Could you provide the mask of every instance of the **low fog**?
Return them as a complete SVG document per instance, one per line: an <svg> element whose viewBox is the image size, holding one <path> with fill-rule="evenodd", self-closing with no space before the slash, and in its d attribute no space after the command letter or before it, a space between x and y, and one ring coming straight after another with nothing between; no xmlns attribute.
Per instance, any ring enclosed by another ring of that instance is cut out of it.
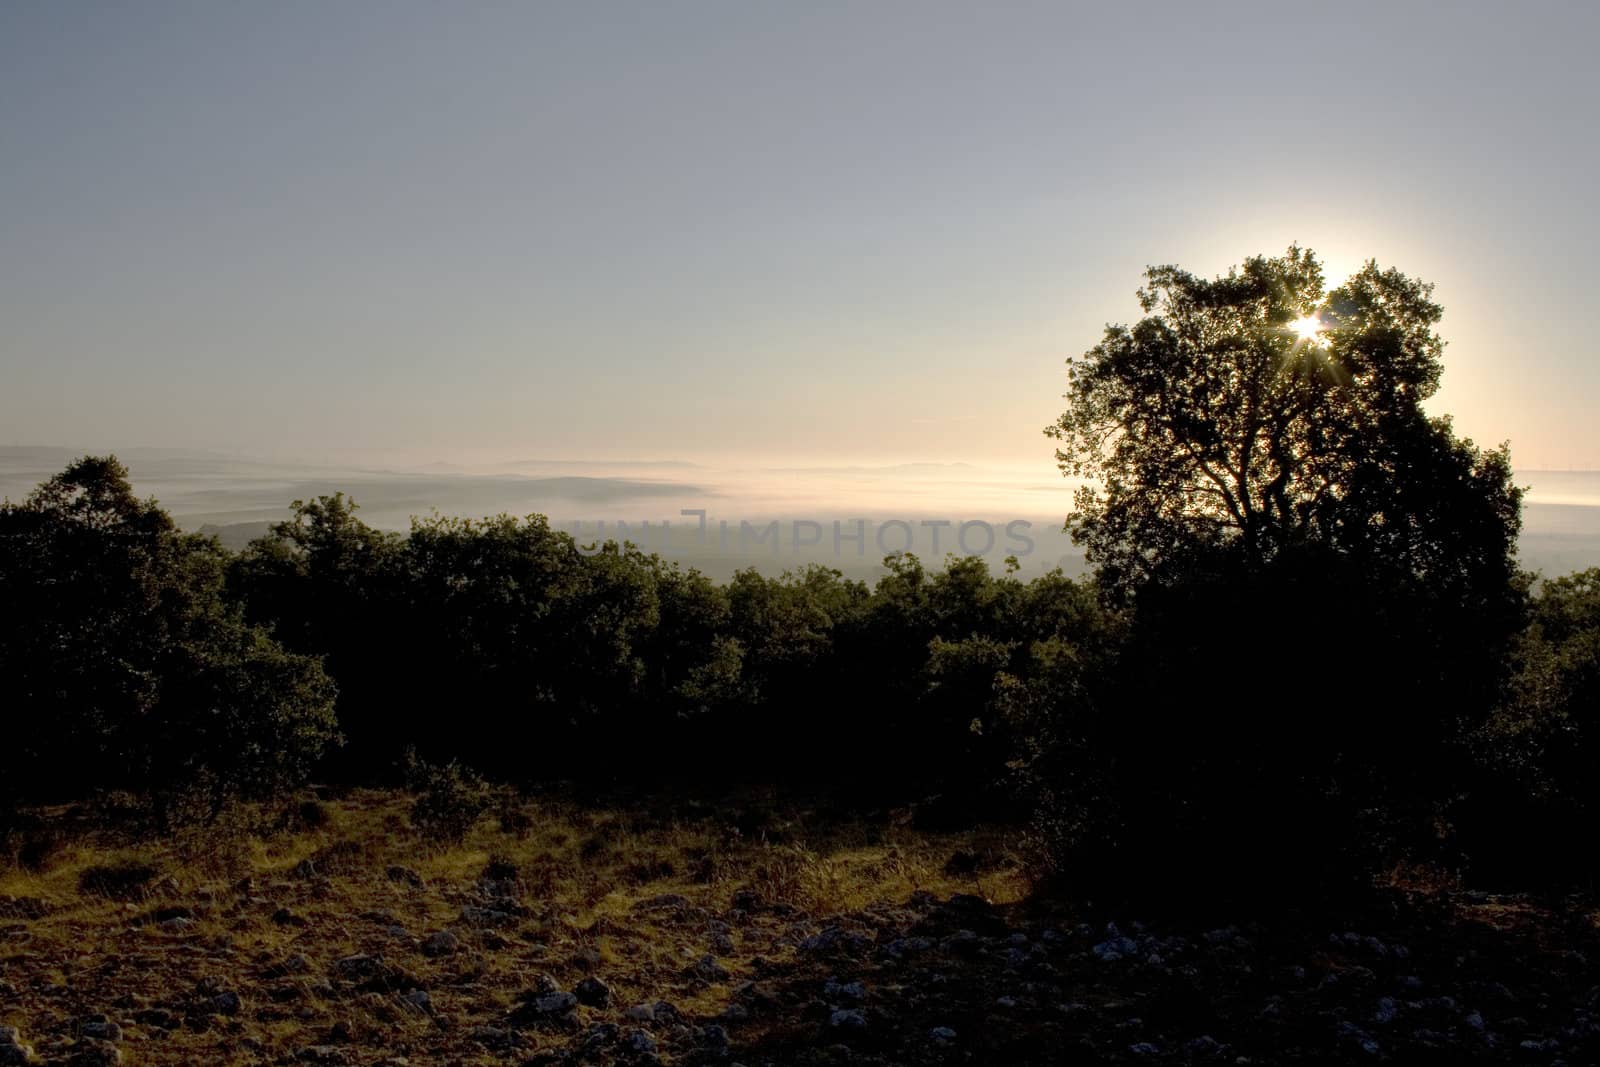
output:
<svg viewBox="0 0 1600 1067"><path fill-rule="evenodd" d="M1072 485L1046 464L1033 469L950 463L838 466L716 465L690 462L541 459L443 460L367 457L365 462L317 462L168 449L116 449L130 469L137 492L157 499L184 529L214 534L236 550L288 515L291 501L342 491L355 499L366 522L383 529L405 530L412 516L544 515L585 543L621 537L721 579L746 566L770 575L811 563L826 564L852 577L876 577L884 554L907 549L933 564L950 551L983 555L997 571L1014 554L1024 578L1061 565L1070 575L1085 571L1081 552L1060 529L1072 500ZM1600 563L1600 472L1523 471L1518 482L1527 487L1521 551L1524 566L1552 575ZM85 450L63 447L0 447L0 495L17 501Z"/></svg>

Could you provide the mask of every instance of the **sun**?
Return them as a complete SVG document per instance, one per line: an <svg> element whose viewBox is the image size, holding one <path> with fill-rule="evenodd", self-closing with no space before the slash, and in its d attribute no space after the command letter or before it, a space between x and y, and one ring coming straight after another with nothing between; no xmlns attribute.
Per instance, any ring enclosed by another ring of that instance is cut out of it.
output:
<svg viewBox="0 0 1600 1067"><path fill-rule="evenodd" d="M1313 315L1299 318L1294 320L1288 324L1288 328L1295 333L1299 342L1310 344L1316 343L1318 336L1323 332L1324 327L1320 319Z"/></svg>

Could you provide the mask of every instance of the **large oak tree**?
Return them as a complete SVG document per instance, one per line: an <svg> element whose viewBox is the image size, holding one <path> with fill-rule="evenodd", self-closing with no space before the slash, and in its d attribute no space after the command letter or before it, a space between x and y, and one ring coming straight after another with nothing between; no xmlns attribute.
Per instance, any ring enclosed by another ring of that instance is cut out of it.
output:
<svg viewBox="0 0 1600 1067"><path fill-rule="evenodd" d="M1468 596L1499 596L1513 572L1520 503L1505 448L1484 451L1453 434L1449 418L1427 414L1423 405L1439 389L1444 344L1434 329L1442 313L1428 284L1370 262L1338 288L1325 292L1323 271L1311 250L1292 247L1281 257L1256 256L1220 278L1205 279L1173 266L1151 267L1137 297L1146 316L1132 326L1110 325L1100 343L1069 365L1068 408L1046 432L1058 440L1057 460L1064 474L1089 481L1077 491L1070 527L1110 587L1126 590L1144 580L1182 573L1198 552L1226 546L1262 563L1295 546L1313 544L1361 557Z"/></svg>
<svg viewBox="0 0 1600 1067"><path fill-rule="evenodd" d="M1482 451L1423 406L1439 387L1444 344L1434 329L1442 314L1429 285L1371 262L1330 292L1313 253L1293 247L1207 280L1173 266L1151 267L1138 296L1145 316L1132 326L1110 325L1098 345L1069 363L1068 410L1049 428L1063 473L1084 480L1068 522L1111 602L1134 609L1109 715L1081 726L1108 770L1120 813L1089 828L1117 846L1121 868L1130 852L1152 865L1206 870L1229 890L1325 882L1436 838L1437 815L1460 787L1464 739L1493 706L1523 601L1515 554L1520 502L1505 448ZM1131 878L1155 884L1163 875L1146 867Z"/></svg>

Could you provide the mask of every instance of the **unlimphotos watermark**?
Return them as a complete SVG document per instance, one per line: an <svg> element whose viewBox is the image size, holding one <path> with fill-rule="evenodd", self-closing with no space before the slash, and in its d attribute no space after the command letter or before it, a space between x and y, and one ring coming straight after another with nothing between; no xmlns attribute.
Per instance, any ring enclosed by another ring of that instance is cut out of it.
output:
<svg viewBox="0 0 1600 1067"><path fill-rule="evenodd" d="M945 519L889 519L878 523L864 518L821 521L812 519L724 520L709 521L706 509L682 509L679 516L696 518L697 523L673 526L669 520L636 522L600 520L592 524L592 539L586 521L577 519L569 524L581 554L595 555L621 543L632 543L643 549L666 553L675 548L715 544L719 553L745 555L766 553L777 557L786 549L790 553L847 555L847 545L856 556L866 557L869 541L881 555L954 552L967 556L986 556L999 550L1022 559L1035 551L1035 540L1026 533L1034 524L1020 518L1001 523L975 519L960 521Z"/></svg>

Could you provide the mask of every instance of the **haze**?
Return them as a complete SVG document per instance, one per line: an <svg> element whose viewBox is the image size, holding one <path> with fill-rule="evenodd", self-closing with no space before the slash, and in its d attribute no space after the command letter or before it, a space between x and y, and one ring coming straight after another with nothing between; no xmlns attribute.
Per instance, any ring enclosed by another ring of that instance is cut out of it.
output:
<svg viewBox="0 0 1600 1067"><path fill-rule="evenodd" d="M1369 255L1437 282L1451 348L1439 408L1485 444L1509 438L1522 468L1600 467L1589 255L1596 242L1595 10L1588 4L1286 6L860 5L8 4L0 17L0 444L203 448L308 460L485 463L524 458L677 458L722 464L969 461L1053 471L1040 428L1059 411L1063 359L1093 344L1106 320L1136 317L1132 293L1146 264L1173 261L1207 274L1297 240L1322 252L1335 279Z"/></svg>

